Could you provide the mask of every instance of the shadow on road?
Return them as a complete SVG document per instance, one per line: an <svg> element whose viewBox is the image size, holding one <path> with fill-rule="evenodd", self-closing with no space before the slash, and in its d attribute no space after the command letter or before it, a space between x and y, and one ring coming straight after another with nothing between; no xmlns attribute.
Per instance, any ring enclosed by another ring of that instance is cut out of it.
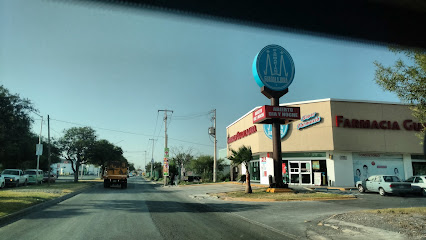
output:
<svg viewBox="0 0 426 240"><path fill-rule="evenodd" d="M103 211L122 211L123 214L130 213L189 213L199 213L222 212L240 212L244 211L264 208L266 206L260 205L254 205L231 203L227 203L207 204L186 202L168 201L155 201L133 200L92 200L80 205L67 204L65 208L58 210L49 209L43 211L39 214L32 214L24 217L30 219L65 218L67 218L96 213L98 210Z"/></svg>

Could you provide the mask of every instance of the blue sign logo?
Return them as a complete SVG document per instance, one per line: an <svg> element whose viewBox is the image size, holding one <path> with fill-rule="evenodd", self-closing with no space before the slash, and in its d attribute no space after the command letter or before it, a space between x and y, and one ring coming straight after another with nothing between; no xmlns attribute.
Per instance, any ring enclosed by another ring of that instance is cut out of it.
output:
<svg viewBox="0 0 426 240"><path fill-rule="evenodd" d="M263 127L265 135L269 138L272 139L272 125L270 124L263 124ZM280 131L281 139L284 138L288 131L288 125L280 125Z"/></svg>
<svg viewBox="0 0 426 240"><path fill-rule="evenodd" d="M268 45L261 50L256 56L253 61L252 70L255 80L260 87L266 86L268 88L275 91L281 91L287 89L292 82L294 78L295 72L295 66L292 58L288 52L282 47L278 45Z"/></svg>

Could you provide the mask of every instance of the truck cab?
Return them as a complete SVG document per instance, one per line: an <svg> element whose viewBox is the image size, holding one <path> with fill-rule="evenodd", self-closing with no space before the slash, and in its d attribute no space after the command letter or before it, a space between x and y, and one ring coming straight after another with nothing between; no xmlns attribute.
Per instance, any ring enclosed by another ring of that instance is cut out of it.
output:
<svg viewBox="0 0 426 240"><path fill-rule="evenodd" d="M17 187L20 185L27 185L28 181L28 175L24 174L24 173L22 170L18 169L6 169L0 174L4 177L5 183L5 184L9 186L13 186Z"/></svg>

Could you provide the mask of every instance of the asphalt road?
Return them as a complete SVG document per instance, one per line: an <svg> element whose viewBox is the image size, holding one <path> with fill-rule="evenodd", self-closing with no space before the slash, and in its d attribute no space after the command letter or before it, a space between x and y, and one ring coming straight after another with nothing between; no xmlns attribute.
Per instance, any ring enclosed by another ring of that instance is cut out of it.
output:
<svg viewBox="0 0 426 240"><path fill-rule="evenodd" d="M96 187L49 208L32 213L15 222L0 228L0 239L56 239L199 239L306 239L309 228L313 222L323 219L333 214L365 209L397 207L426 206L426 198L414 196L403 197L393 196L382 197L374 193L358 194L356 200L333 201L275 202L239 202L223 201L210 197L205 194L243 189L242 185L228 184L180 187L165 187L147 182L139 178L134 177L129 179L128 189L113 188L105 189L100 185Z"/></svg>
<svg viewBox="0 0 426 240"><path fill-rule="evenodd" d="M129 178L128 189L113 188L105 189L100 185L92 189L44 210L34 212L15 222L0 228L0 239L26 240L31 239L82 239L86 240L91 239L223 239L227 238L234 239L286 239L283 235L243 220L214 208L214 207L197 202L178 192L162 191L159 185L152 184L137 178ZM231 204L237 209L243 210L250 206L237 204Z"/></svg>

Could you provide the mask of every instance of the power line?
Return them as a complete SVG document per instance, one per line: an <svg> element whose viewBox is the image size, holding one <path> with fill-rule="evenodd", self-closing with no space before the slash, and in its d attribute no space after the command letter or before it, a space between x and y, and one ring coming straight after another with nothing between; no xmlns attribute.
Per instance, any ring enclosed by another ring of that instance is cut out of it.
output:
<svg viewBox="0 0 426 240"><path fill-rule="evenodd" d="M145 134L141 133L137 133L126 131L110 129L106 128L90 126L88 125L76 123L62 120L54 119L50 119L56 121L70 124L83 126L86 127L90 127L103 130L109 131L122 133L136 135L140 135L150 137L152 137L152 135Z"/></svg>
<svg viewBox="0 0 426 240"><path fill-rule="evenodd" d="M76 125L88 127L90 127L107 131L109 131L127 134L144 136L151 137L160 138L164 138L164 136L160 136L160 135L162 128L163 127L161 127L158 135L156 136L149 135L147 134L130 132L128 131L117 130L99 127L95 127L83 124L67 121L55 119L50 118L50 120ZM189 143L202 146L212 146L205 144L192 142L184 140L173 138L168 138L170 139L181 142Z"/></svg>

